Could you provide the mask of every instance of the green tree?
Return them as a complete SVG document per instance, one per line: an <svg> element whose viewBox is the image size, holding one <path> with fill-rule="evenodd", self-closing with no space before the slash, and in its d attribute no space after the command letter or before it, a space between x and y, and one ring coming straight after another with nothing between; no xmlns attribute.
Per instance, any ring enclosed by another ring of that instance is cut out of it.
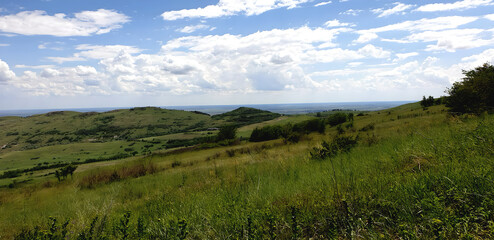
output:
<svg viewBox="0 0 494 240"><path fill-rule="evenodd" d="M424 95L423 98L420 102L421 106L424 108L432 106L435 104L435 101L433 97L431 96L430 95L427 99Z"/></svg>
<svg viewBox="0 0 494 240"><path fill-rule="evenodd" d="M449 107L451 112L464 113L473 113L478 114L484 111L494 111L494 66L486 63L481 66L469 71L462 71L465 76L461 82L455 82L451 88L446 90L450 95L446 104L447 107Z"/></svg>
<svg viewBox="0 0 494 240"><path fill-rule="evenodd" d="M233 125L228 125L220 128L219 132L217 135L217 141L221 141L226 140L235 139L237 127Z"/></svg>

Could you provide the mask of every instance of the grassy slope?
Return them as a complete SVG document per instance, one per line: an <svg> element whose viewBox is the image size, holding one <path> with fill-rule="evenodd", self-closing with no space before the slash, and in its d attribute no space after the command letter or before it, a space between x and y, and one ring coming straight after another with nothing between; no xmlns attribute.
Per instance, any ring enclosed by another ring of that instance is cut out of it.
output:
<svg viewBox="0 0 494 240"><path fill-rule="evenodd" d="M242 108L216 116L212 118L208 115L184 111L163 109L152 107L147 107L112 111L103 113L54 112L25 118L15 117L0 117L0 174L5 170L21 169L59 162L71 162L110 156L118 154L128 154L136 151L139 155L152 151L165 148L166 141L174 139L190 139L212 135L217 131L199 131L214 127L218 127L236 120L245 120L240 122L241 126L247 124L275 118L280 115L255 109ZM0 186L10 183L13 179L0 179ZM16 179L24 181L27 177ZM148 143L136 141L132 140L142 140ZM130 147L132 151L125 150ZM1 149L4 145L7 148Z"/></svg>
<svg viewBox="0 0 494 240"><path fill-rule="evenodd" d="M101 113L56 112L23 118L14 118L12 117L0 118L0 146L8 145L7 148L0 150L1 154L9 151L22 150L50 145L63 144L77 142L98 141L134 139L150 136L155 136L184 131L211 127L217 125L218 123L213 122L209 116L190 112L147 107L113 111Z"/></svg>
<svg viewBox="0 0 494 240"><path fill-rule="evenodd" d="M117 224L124 211L131 211L131 229L136 229L136 218L144 216L145 232L148 237L171 237L163 234L175 234L173 226L181 219L186 219L189 238L269 238L271 233L280 238L328 238L334 236L341 238L416 238L429 239L433 236L456 238L473 236L483 238L493 237L493 229L489 222L494 216L493 192L494 188L493 136L494 116L468 119L447 118L441 105L424 111L416 103L355 118L354 127L346 130L346 135L360 135L359 145L349 153L343 153L333 158L319 161L308 159L308 151L324 139L330 139L337 134L333 127L324 135L314 134L296 144L284 145L278 140L262 143L245 143L238 146L210 149L165 156L150 156L140 160L153 163L161 170L153 174L94 186L90 189L78 187L90 178L123 166L84 169L70 179L60 184L55 183L9 190L0 191L0 230L7 238L22 227L46 223L48 216L71 220L70 229L80 233L94 217L108 216L109 224ZM357 130L374 123L375 129L363 132ZM116 237L119 233L109 229L103 232Z"/></svg>

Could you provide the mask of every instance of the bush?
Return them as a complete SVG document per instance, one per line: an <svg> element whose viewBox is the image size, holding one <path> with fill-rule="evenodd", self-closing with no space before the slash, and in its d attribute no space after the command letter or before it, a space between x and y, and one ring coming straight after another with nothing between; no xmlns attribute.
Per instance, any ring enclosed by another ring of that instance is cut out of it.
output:
<svg viewBox="0 0 494 240"><path fill-rule="evenodd" d="M334 126L338 125L347 121L347 115L344 113L337 113L330 115L327 120L327 121L330 126Z"/></svg>
<svg viewBox="0 0 494 240"><path fill-rule="evenodd" d="M255 128L252 133L250 137L249 141L254 142L258 142L271 140L280 138L282 136L282 132L283 130L282 126L276 125L274 126L267 126L260 128Z"/></svg>
<svg viewBox="0 0 494 240"><path fill-rule="evenodd" d="M494 66L487 63L486 64L469 71L463 71L464 77L462 82L455 82L451 88L447 90L450 96L448 98L446 106L450 108L450 112L461 113L470 113L479 114L484 111L494 111Z"/></svg>
<svg viewBox="0 0 494 240"><path fill-rule="evenodd" d="M228 125L220 128L219 132L217 135L217 142L225 140L235 139L237 130L236 126L232 125Z"/></svg>
<svg viewBox="0 0 494 240"><path fill-rule="evenodd" d="M307 133L314 132L316 131L320 133L324 133L325 129L325 123L323 119L310 119L312 120L307 120L296 124L292 126L292 131L302 133Z"/></svg>
<svg viewBox="0 0 494 240"><path fill-rule="evenodd" d="M323 141L321 145L321 147L314 147L310 153L311 158L314 159L325 159L331 157L333 157L342 152L349 152L357 143L357 139L349 137L341 136L334 138L331 143L326 142L328 141Z"/></svg>
<svg viewBox="0 0 494 240"><path fill-rule="evenodd" d="M433 97L431 96L430 95L427 99L424 95L423 98L420 102L420 105L424 108L432 106L435 104L435 101Z"/></svg>

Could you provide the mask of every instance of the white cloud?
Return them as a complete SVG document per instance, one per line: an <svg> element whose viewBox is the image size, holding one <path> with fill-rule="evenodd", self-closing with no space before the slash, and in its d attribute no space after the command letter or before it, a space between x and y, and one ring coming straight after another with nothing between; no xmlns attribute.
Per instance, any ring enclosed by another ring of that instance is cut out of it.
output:
<svg viewBox="0 0 494 240"><path fill-rule="evenodd" d="M77 45L75 49L80 51L72 55L74 56L66 57L47 57L48 60L59 63L60 64L65 62L78 61L85 61L89 59L95 59L99 60L103 59L116 57L118 55L123 51L128 52L126 53L133 54L139 53L143 50L132 46L120 45L98 45L80 44L82 45Z"/></svg>
<svg viewBox="0 0 494 240"><path fill-rule="evenodd" d="M48 15L45 11L37 10L20 12L14 15L10 15L0 16L0 31L7 33L11 33L25 35L48 35L61 37L74 36L88 36L96 34L103 34L122 27L122 24L130 21L129 17L113 10L100 9L96 11L85 11L77 13L71 18L62 13L58 13L53 15Z"/></svg>
<svg viewBox="0 0 494 240"><path fill-rule="evenodd" d="M192 33L198 30L209 29L210 27L210 26L202 24L197 24L199 25L192 25L186 26L180 29L177 29L178 32L187 33Z"/></svg>
<svg viewBox="0 0 494 240"><path fill-rule="evenodd" d="M483 17L489 20L494 21L494 14L487 14L489 15L486 15Z"/></svg>
<svg viewBox="0 0 494 240"><path fill-rule="evenodd" d="M459 1L452 3L436 3L424 5L416 9L416 11L429 12L443 11L458 10L462 10L474 8L481 6L493 5L492 4L493 0L462 0L464 1Z"/></svg>
<svg viewBox="0 0 494 240"><path fill-rule="evenodd" d="M0 84L1 84L10 80L14 78L15 77L15 73L11 71L7 63L3 61L0 58Z"/></svg>
<svg viewBox="0 0 494 240"><path fill-rule="evenodd" d="M397 53L396 56L397 58L392 61L394 62L401 61L410 57L417 56L420 54L417 52L411 52L409 53Z"/></svg>
<svg viewBox="0 0 494 240"><path fill-rule="evenodd" d="M359 38L353 41L353 43L365 43L378 38L378 35L376 33L372 32L368 32L362 31L360 34Z"/></svg>
<svg viewBox="0 0 494 240"><path fill-rule="evenodd" d="M81 51L71 56L86 59L100 59L98 68L83 66L64 68L47 66L38 73L26 70L23 75L16 77L15 86L35 95L71 95L128 93L162 94L200 94L226 92L230 94L290 91L294 89L305 91L338 88L332 81L315 81L304 70L305 66L318 63L349 62L361 59L387 58L391 55L389 51L370 44L356 50L334 48L334 42L339 34L350 30L343 28L331 29L302 27L293 29L263 31L247 35L230 35L188 36L168 41L157 54L139 54L137 48L121 48L119 52L108 46L80 45L76 48ZM326 44L326 48L319 47Z"/></svg>
<svg viewBox="0 0 494 240"><path fill-rule="evenodd" d="M349 9L349 10L342 12L338 13L341 15L347 15L356 16L360 14L363 10L353 9Z"/></svg>
<svg viewBox="0 0 494 240"><path fill-rule="evenodd" d="M453 30L437 31L428 31L420 33L412 34L406 38L411 42L436 42L436 44L427 46L427 51L443 51L454 52L459 49L467 49L486 46L494 44L494 36L493 31L489 33L482 29L451 29ZM484 35L487 38L483 38Z"/></svg>
<svg viewBox="0 0 494 240"><path fill-rule="evenodd" d="M478 17L450 16L445 17L441 17L429 19L427 18L411 21L406 21L375 28L364 30L360 30L356 32L360 35L358 39L353 42L356 43L363 43L368 42L379 37L377 33L392 31L406 31L414 33L418 32L429 31L438 31L443 30L454 29L458 27L475 21L479 19ZM411 39L383 39L383 41L405 43L409 43Z"/></svg>
<svg viewBox="0 0 494 240"><path fill-rule="evenodd" d="M310 0L276 0L262 1L240 0L221 0L215 5L209 5L203 8L189 9L185 9L181 10L164 12L161 16L162 16L164 20L175 20L187 18L216 18L225 16L229 16L241 14L249 16L254 15L258 15L271 10L279 8L286 8L290 9L299 6L300 4L308 2Z"/></svg>
<svg viewBox="0 0 494 240"><path fill-rule="evenodd" d="M388 9L379 8L377 9L373 9L372 12L376 14L379 14L378 17L383 17L395 14L404 14L404 10L405 11L413 7L415 5L410 5L401 3L399 2L395 2L394 5L396 5L392 8Z"/></svg>
<svg viewBox="0 0 494 240"><path fill-rule="evenodd" d="M327 5L332 3L332 1L327 1L325 2L321 2L314 5L316 7Z"/></svg>
<svg viewBox="0 0 494 240"><path fill-rule="evenodd" d="M339 20L335 19L334 20L330 20L325 23L324 26L325 26L329 28L334 27L351 27L355 26L355 24L340 22Z"/></svg>
<svg viewBox="0 0 494 240"><path fill-rule="evenodd" d="M59 64L61 64L65 62L71 62L82 61L86 61L87 59L81 57L77 57L71 56L73 57L49 57L45 58L51 61Z"/></svg>
<svg viewBox="0 0 494 240"><path fill-rule="evenodd" d="M467 57L465 57L461 59L463 62L467 62L469 65L468 69L464 69L467 70L468 70L481 65L487 62L492 63L490 64L494 63L494 49L491 48L486 50L481 53Z"/></svg>
<svg viewBox="0 0 494 240"><path fill-rule="evenodd" d="M54 68L55 68L55 65L33 65L35 66L31 65L24 65L20 64L22 65L16 65L13 67L18 68L22 68L37 69Z"/></svg>
<svg viewBox="0 0 494 240"><path fill-rule="evenodd" d="M390 56L390 52L383 49L379 47L376 47L370 44L368 44L357 51L365 56L366 56L374 58L387 58Z"/></svg>
<svg viewBox="0 0 494 240"><path fill-rule="evenodd" d="M79 57L89 59L99 59L112 58L117 56L120 52L124 51L130 54L140 53L142 50L138 48L132 46L120 45L98 45L82 44L77 46L76 45L76 50L82 50L79 52L74 54L75 57Z"/></svg>
<svg viewBox="0 0 494 240"><path fill-rule="evenodd" d="M0 47L5 47L10 46L10 44L6 44L0 43Z"/></svg>
<svg viewBox="0 0 494 240"><path fill-rule="evenodd" d="M444 17L439 17L430 19L424 18L419 20L409 21L405 21L400 23L392 24L386 26L374 28L367 31L378 33L378 32L395 31L410 31L414 32L419 31L426 31L430 30L434 31L448 29L453 29L459 26L467 24L478 20L478 17L458 16L448 16Z"/></svg>

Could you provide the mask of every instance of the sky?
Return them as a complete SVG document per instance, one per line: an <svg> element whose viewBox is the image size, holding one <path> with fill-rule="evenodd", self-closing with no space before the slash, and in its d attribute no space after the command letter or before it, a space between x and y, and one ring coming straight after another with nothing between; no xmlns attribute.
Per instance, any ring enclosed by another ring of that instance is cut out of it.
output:
<svg viewBox="0 0 494 240"><path fill-rule="evenodd" d="M150 0L143 1L127 0L0 0L0 109L33 109L156 106L256 104L421 100L422 96L441 96L452 83L462 79L462 70L469 70L487 62L494 63L494 0L425 1L349 0Z"/></svg>

